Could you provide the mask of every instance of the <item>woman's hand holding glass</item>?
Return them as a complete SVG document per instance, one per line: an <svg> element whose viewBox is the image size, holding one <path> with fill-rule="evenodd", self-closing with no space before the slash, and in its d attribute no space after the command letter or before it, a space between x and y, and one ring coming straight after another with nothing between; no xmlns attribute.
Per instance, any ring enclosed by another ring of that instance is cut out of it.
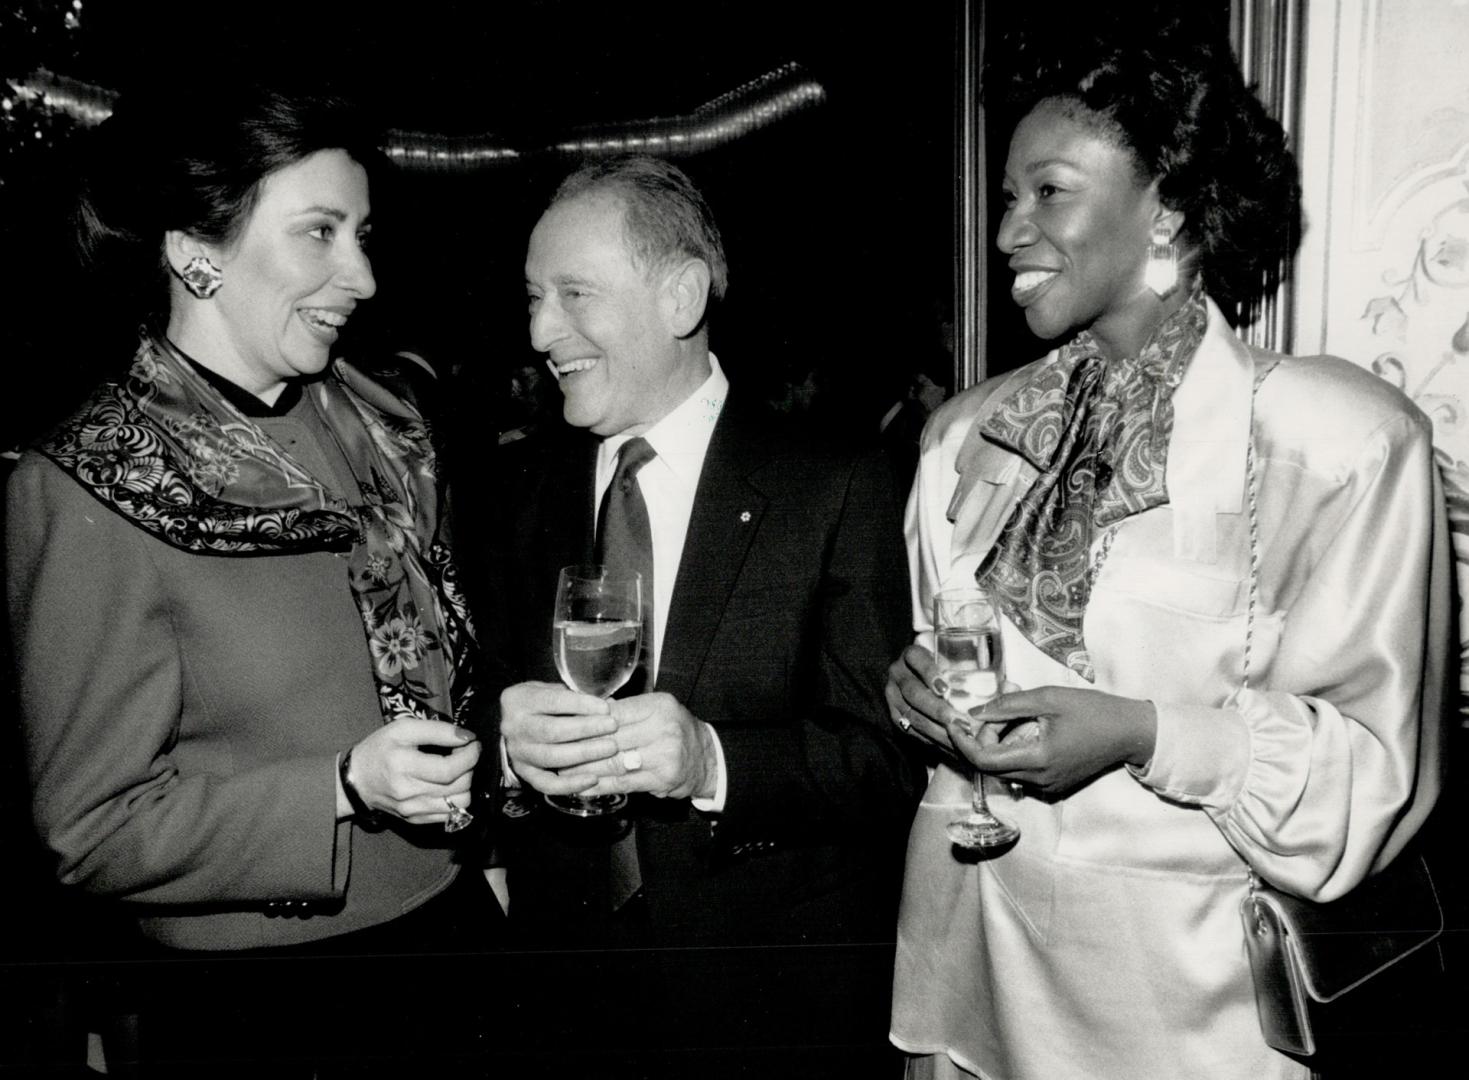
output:
<svg viewBox="0 0 1469 1080"><path fill-rule="evenodd" d="M953 747L976 768L1047 796L1061 796L1120 763L1143 767L1152 759L1156 734L1156 711L1151 702L1126 698L1094 690L1051 686L999 695L975 714L985 728L1005 732L999 741L976 738L957 725L950 726Z"/></svg>
<svg viewBox="0 0 1469 1080"><path fill-rule="evenodd" d="M1062 795L1111 767L1124 763L1143 768L1152 758L1157 715L1151 703L1091 690L1053 686L1021 691L1006 682L1003 693L970 715L953 707L931 688L940 671L931 652L913 644L890 667L886 694L893 721L906 721L909 732L928 741L949 756L1042 795Z"/></svg>
<svg viewBox="0 0 1469 1080"><path fill-rule="evenodd" d="M988 594L973 587L939 591L933 598L933 618L936 674L932 689L960 712L970 714L961 721L950 720L948 733L953 746L973 728L972 716L1004 688L1003 646L997 611ZM948 823L947 836L959 847L980 850L1011 844L1021 835L1018 827L995 816L988 808L984 786L984 770L975 768L970 810L964 817ZM987 730L980 737L983 742L993 741L993 734Z"/></svg>
<svg viewBox="0 0 1469 1080"><path fill-rule="evenodd" d="M1012 688L1004 679L998 624L990 599L979 589L961 589L939 593L935 598L934 627L939 657L918 645L909 646L890 667L885 693L893 721L906 732L926 740L954 762L974 765L965 748L996 740L1003 725L990 726L979 721L975 714L998 692ZM971 815L951 824L950 834L955 843L965 847L984 848L1008 844L1020 834L1014 826L996 819L988 810L982 785L982 773L975 773Z"/></svg>
<svg viewBox="0 0 1469 1080"><path fill-rule="evenodd" d="M892 720L907 732L929 742L957 762L961 758L952 742L949 732L950 725L965 725L971 723L969 718L932 689L939 672L933 653L918 645L911 645L890 665L885 693Z"/></svg>
<svg viewBox="0 0 1469 1080"><path fill-rule="evenodd" d="M450 817L449 804L463 810L470 800L472 774L481 752L481 744L470 730L445 721L418 719L400 719L381 726L352 747L349 776L353 788L369 809L391 814L411 824L444 824Z"/></svg>

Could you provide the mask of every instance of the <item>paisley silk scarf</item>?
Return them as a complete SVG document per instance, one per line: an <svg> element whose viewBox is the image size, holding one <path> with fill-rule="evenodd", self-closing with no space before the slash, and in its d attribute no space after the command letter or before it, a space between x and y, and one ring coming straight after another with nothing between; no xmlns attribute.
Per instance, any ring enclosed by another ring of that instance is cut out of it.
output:
<svg viewBox="0 0 1469 1080"><path fill-rule="evenodd" d="M340 447L359 483L350 503L307 472L195 372L163 337L145 334L126 377L104 383L79 411L38 448L102 502L148 534L178 549L206 556L271 556L323 551L348 553L344 569L361 618L384 722L408 716L462 722L471 699L474 633L453 566L436 485L436 458L423 419L414 407L339 360L327 376L309 385L305 394Z"/></svg>
<svg viewBox="0 0 1469 1080"><path fill-rule="evenodd" d="M1089 332L1083 331L1000 403L980 425L981 435L1025 457L1041 473L1018 504L975 575L1010 620L1034 645L1091 682L1095 675L1082 636L1082 623L1091 591L1090 555L1095 535L1127 517L1166 503L1166 462L1173 421L1172 397L1204 335L1208 313L1197 284L1188 299L1158 327L1136 358L1107 361Z"/></svg>

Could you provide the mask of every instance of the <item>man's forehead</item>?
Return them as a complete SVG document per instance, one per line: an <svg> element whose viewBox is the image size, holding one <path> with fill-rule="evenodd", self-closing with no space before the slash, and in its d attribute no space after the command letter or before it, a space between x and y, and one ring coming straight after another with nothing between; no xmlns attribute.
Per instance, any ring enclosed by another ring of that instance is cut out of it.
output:
<svg viewBox="0 0 1469 1080"><path fill-rule="evenodd" d="M554 204L545 211L537 227L556 234L570 232L582 237L604 241L611 239L623 240L624 231L625 205L621 198L606 193L590 192Z"/></svg>
<svg viewBox="0 0 1469 1080"><path fill-rule="evenodd" d="M635 276L643 285L654 285L654 268L645 266L631 242L624 226L624 207L620 197L590 193L554 205L545 212L532 235L527 255L526 274L528 280L535 279L558 285L579 282L599 282L605 284Z"/></svg>
<svg viewBox="0 0 1469 1080"><path fill-rule="evenodd" d="M527 258L553 258L559 263L603 261L612 256L621 256L624 261L632 262L625 239L620 205L600 205L585 202L585 196L553 206L545 212L533 231Z"/></svg>

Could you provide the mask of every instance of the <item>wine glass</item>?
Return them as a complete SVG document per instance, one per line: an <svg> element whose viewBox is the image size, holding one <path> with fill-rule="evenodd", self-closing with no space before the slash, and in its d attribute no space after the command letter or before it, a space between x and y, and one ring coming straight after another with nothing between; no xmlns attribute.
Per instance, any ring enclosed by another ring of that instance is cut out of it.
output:
<svg viewBox="0 0 1469 1080"><path fill-rule="evenodd" d="M559 573L553 620L553 650L556 667L565 685L574 690L606 699L628 682L639 662L642 634L642 580L639 572L613 570L599 564L567 566ZM620 811L628 802L625 794L546 796L545 801L559 811L582 817L602 816Z"/></svg>
<svg viewBox="0 0 1469 1080"><path fill-rule="evenodd" d="M1001 693L1004 675L1001 634L993 602L985 591L973 587L939 591L934 598L935 655L939 674L934 687L950 704L964 714ZM948 824L947 833L953 844L968 849L986 849L1010 843L1020 836L1019 828L994 816L987 806L983 784L984 774L975 770L970 813Z"/></svg>

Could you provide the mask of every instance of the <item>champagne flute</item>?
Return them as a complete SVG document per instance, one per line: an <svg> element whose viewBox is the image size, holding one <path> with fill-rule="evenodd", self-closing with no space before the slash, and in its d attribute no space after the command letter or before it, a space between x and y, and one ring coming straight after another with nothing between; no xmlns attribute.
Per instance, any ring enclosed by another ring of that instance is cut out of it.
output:
<svg viewBox="0 0 1469 1080"><path fill-rule="evenodd" d="M985 591L973 587L938 591L934 598L934 625L936 644L936 661L939 673L934 686L953 707L965 713L1000 694L1004 676L1001 634L993 602ZM984 774L975 770L970 813L948 824L947 833L953 844L968 849L986 849L1007 844L1019 838L1019 828L994 816L987 806L983 784Z"/></svg>
<svg viewBox="0 0 1469 1080"><path fill-rule="evenodd" d="M630 679L640 659L643 605L641 575L635 571L613 571L600 564L566 566L559 573L553 621L553 650L556 667L565 685L574 690L604 698L610 697ZM545 802L559 811L581 817L602 816L620 811L628 802L625 794L545 796Z"/></svg>

